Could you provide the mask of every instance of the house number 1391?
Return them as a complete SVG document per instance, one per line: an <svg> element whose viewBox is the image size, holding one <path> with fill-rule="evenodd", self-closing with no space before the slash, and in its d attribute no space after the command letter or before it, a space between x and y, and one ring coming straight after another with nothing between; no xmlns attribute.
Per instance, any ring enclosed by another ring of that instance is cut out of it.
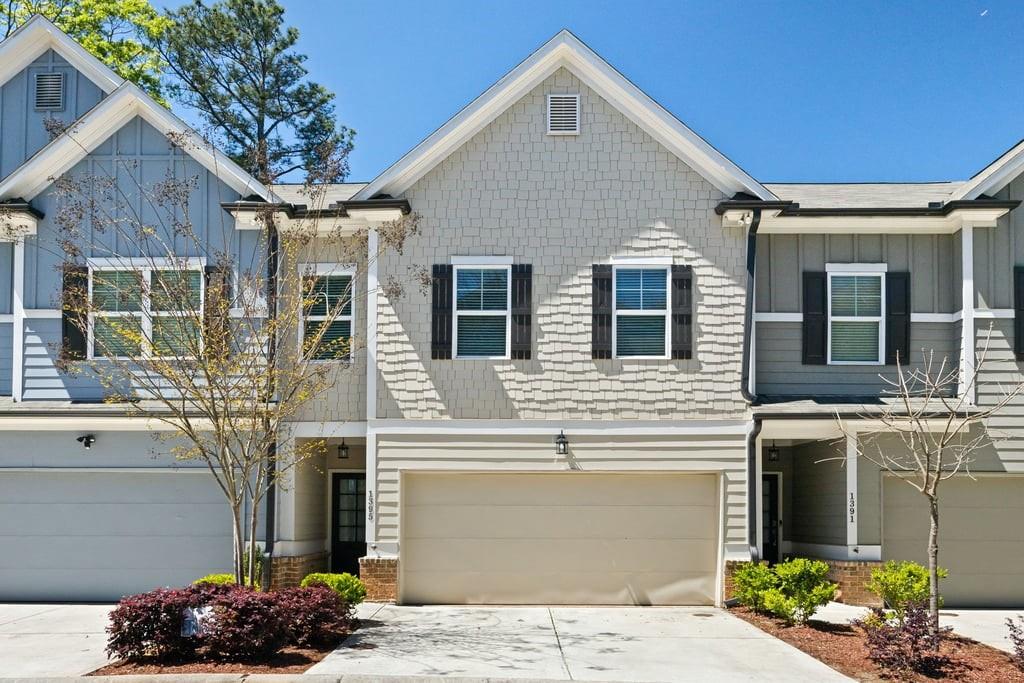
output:
<svg viewBox="0 0 1024 683"><path fill-rule="evenodd" d="M851 523L855 521L856 507L856 503L854 494L851 491L849 501L849 520Z"/></svg>

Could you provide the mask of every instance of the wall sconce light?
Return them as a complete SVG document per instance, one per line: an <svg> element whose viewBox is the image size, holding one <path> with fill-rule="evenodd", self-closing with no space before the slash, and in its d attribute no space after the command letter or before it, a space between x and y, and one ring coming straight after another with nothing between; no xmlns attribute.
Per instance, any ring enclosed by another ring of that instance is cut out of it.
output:
<svg viewBox="0 0 1024 683"><path fill-rule="evenodd" d="M77 438L76 441L82 444L85 449L90 449L95 442L95 436L91 434L87 434Z"/></svg>
<svg viewBox="0 0 1024 683"><path fill-rule="evenodd" d="M564 434L564 431L560 431L560 434L555 439L555 451L557 455L567 455L569 443L567 438Z"/></svg>
<svg viewBox="0 0 1024 683"><path fill-rule="evenodd" d="M338 458L342 460L347 460L349 457L349 448L346 444L343 437L342 443L338 446L337 451Z"/></svg>
<svg viewBox="0 0 1024 683"><path fill-rule="evenodd" d="M769 462L778 462L780 455L780 449L776 446L774 440L771 446L767 450L767 458Z"/></svg>

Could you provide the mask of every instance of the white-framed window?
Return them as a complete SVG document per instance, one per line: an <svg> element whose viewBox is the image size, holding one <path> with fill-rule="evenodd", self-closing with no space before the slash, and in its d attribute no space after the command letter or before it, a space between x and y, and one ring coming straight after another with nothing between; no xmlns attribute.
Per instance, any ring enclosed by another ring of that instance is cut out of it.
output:
<svg viewBox="0 0 1024 683"><path fill-rule="evenodd" d="M301 266L304 278L313 280L307 282L308 288L307 306L303 312L303 319L299 332L299 344L304 344L306 339L319 335L322 327L327 326L316 348L309 350L309 358L314 361L346 361L351 359L351 345L355 323L354 301L355 291L355 266L334 264L305 264Z"/></svg>
<svg viewBox="0 0 1024 683"><path fill-rule="evenodd" d="M885 357L885 284L886 264L827 264L828 294L828 363L832 365L883 365Z"/></svg>
<svg viewBox="0 0 1024 683"><path fill-rule="evenodd" d="M204 259L185 259L172 263L166 259L126 258L122 259L94 259L89 261L89 296L92 303L89 309L88 358L184 357L187 348L201 346L204 303Z"/></svg>
<svg viewBox="0 0 1024 683"><path fill-rule="evenodd" d="M580 94L547 94L547 135L578 135L580 131Z"/></svg>
<svg viewBox="0 0 1024 683"><path fill-rule="evenodd" d="M455 358L509 359L511 325L511 258L505 257L484 258L480 257L453 258L454 298L453 350Z"/></svg>
<svg viewBox="0 0 1024 683"><path fill-rule="evenodd" d="M671 258L613 259L613 358L666 359L670 354L669 301L671 270Z"/></svg>

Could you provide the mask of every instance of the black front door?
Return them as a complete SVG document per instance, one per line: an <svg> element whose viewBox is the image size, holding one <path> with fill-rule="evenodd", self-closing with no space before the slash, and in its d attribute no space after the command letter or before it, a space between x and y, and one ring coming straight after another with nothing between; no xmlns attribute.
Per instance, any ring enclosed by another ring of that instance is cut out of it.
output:
<svg viewBox="0 0 1024 683"><path fill-rule="evenodd" d="M358 559L365 555L365 517L366 513L365 488L366 478L364 473L334 473L332 477L331 558L331 571L335 573L347 572L354 575L358 575Z"/></svg>
<svg viewBox="0 0 1024 683"><path fill-rule="evenodd" d="M762 479L762 527L763 559L771 563L779 562L779 517L778 474L763 474Z"/></svg>

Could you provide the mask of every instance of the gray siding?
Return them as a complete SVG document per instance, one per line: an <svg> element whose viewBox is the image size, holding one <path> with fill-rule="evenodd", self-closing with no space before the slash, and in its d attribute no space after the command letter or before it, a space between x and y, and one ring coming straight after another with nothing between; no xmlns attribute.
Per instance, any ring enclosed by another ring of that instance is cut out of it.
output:
<svg viewBox="0 0 1024 683"><path fill-rule="evenodd" d="M974 228L974 278L977 306L981 308L1013 308L1013 266L1024 265L1024 207L1019 207L999 220L996 228ZM1024 176L1018 176L995 196L1001 199L1024 199Z"/></svg>
<svg viewBox="0 0 1024 683"><path fill-rule="evenodd" d="M909 271L911 275L912 310L916 313L948 313L959 309L959 280L952 277L960 248L953 245L960 235L765 235L758 235L757 284L757 310L761 312L800 312L802 308L802 271L824 271L826 263L887 263L891 271Z"/></svg>
<svg viewBox="0 0 1024 683"><path fill-rule="evenodd" d="M846 545L845 507L846 491L846 471L840 458L842 454L832 444L824 442L813 442L791 448L793 460L792 524L785 538L796 543L806 543L840 545Z"/></svg>
<svg viewBox="0 0 1024 683"><path fill-rule="evenodd" d="M50 49L24 70L0 87L0 178L5 177L46 144L50 139L44 125L45 118L50 117L69 123L76 120L100 101L105 94L93 83ZM35 73L65 73L65 109L61 111L35 111L33 99Z"/></svg>
<svg viewBox="0 0 1024 683"><path fill-rule="evenodd" d="M895 378L896 366L850 365L803 365L802 360L802 339L801 322L757 322L756 327L756 386L759 394L790 396L822 395L829 396L873 396L888 387L880 376ZM925 354L934 351L936 360L946 356L953 365L958 364L959 348L959 327L952 323L918 323L911 324L912 367L919 366Z"/></svg>

